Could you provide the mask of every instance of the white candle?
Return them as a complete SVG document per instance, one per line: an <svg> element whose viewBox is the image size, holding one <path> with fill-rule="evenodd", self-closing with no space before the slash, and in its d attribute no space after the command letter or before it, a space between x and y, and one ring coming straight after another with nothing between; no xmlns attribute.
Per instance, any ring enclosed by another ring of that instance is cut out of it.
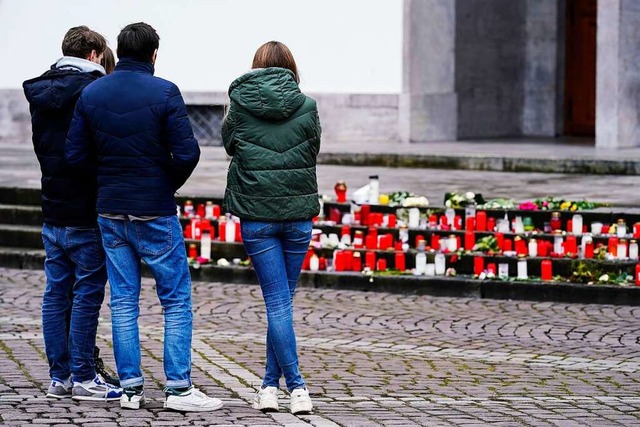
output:
<svg viewBox="0 0 640 427"><path fill-rule="evenodd" d="M418 252L416 256L416 274L420 275L425 274L426 270L427 264L426 254L423 252Z"/></svg>
<svg viewBox="0 0 640 427"><path fill-rule="evenodd" d="M435 276L435 264L431 263L427 263L429 264L426 264L425 275L428 276Z"/></svg>
<svg viewBox="0 0 640 427"><path fill-rule="evenodd" d="M236 223L232 220L230 216L227 216L226 226L225 231L225 241L228 242L235 242L236 227Z"/></svg>
<svg viewBox="0 0 640 427"><path fill-rule="evenodd" d="M509 264L507 263L499 263L498 266L498 277L501 278L508 278L509 276Z"/></svg>
<svg viewBox="0 0 640 427"><path fill-rule="evenodd" d="M535 239L531 239L528 243L528 253L530 257L536 257L537 255L537 242Z"/></svg>
<svg viewBox="0 0 640 427"><path fill-rule="evenodd" d="M412 228L418 228L419 224L420 214L420 210L417 208L410 208L409 211L409 227Z"/></svg>
<svg viewBox="0 0 640 427"><path fill-rule="evenodd" d="M572 233L577 236L582 234L583 226L583 219L582 215L578 214L574 214L572 218Z"/></svg>
<svg viewBox="0 0 640 427"><path fill-rule="evenodd" d="M591 230L592 234L597 235L601 234L603 224L600 222L595 222L591 223Z"/></svg>
<svg viewBox="0 0 640 427"><path fill-rule="evenodd" d="M520 279L526 279L528 278L527 265L527 261L525 260L519 260L517 264L517 278Z"/></svg>
<svg viewBox="0 0 640 427"><path fill-rule="evenodd" d="M447 249L451 252L455 252L457 249L457 241L456 237L452 235L447 239Z"/></svg>
<svg viewBox="0 0 640 427"><path fill-rule="evenodd" d="M319 269L319 259L317 255L315 254L313 254L310 258L310 262L309 267L311 271L318 271Z"/></svg>
<svg viewBox="0 0 640 427"><path fill-rule="evenodd" d="M627 258L627 247L626 242L619 242L617 248L617 258L623 260Z"/></svg>
<svg viewBox="0 0 640 427"><path fill-rule="evenodd" d="M631 241L631 242L629 245L629 258L633 260L637 260L638 258L638 246L637 242L633 241Z"/></svg>
<svg viewBox="0 0 640 427"><path fill-rule="evenodd" d="M438 275L444 275L446 270L446 262L445 255L440 253L439 253L435 255L435 274Z"/></svg>
<svg viewBox="0 0 640 427"><path fill-rule="evenodd" d="M202 233L201 244L201 251L200 256L205 259L210 259L211 257L211 237L210 232L208 229L204 229Z"/></svg>

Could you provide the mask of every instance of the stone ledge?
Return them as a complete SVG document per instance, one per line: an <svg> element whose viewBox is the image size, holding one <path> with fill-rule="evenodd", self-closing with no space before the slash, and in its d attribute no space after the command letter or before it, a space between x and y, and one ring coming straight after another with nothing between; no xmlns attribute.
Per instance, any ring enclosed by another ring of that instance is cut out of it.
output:
<svg viewBox="0 0 640 427"><path fill-rule="evenodd" d="M493 280L481 281L461 276L454 277L396 276L377 276L371 277L356 273L311 272L303 271L299 281L299 286L309 288L356 290L366 292L385 292L398 294L509 300L521 300L572 303L640 306L640 286L629 287L605 285L587 285L551 282L508 282ZM250 267L223 267L211 265L204 265L197 269L190 268L193 281L218 282L257 285L256 275ZM45 256L43 251L27 251L11 248L0 248L0 266L5 268L26 269L42 269ZM143 274L147 277L152 277L147 267L143 267Z"/></svg>

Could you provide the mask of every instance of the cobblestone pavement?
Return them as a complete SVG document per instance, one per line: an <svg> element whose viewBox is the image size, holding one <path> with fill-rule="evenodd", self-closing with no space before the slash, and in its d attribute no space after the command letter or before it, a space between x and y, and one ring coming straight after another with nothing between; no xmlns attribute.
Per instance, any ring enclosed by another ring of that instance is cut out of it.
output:
<svg viewBox="0 0 640 427"><path fill-rule="evenodd" d="M251 408L249 402L259 384L263 366L265 314L259 286L194 282L193 382L207 393L224 399L225 407L215 413L187 414L162 410L162 318L151 280L144 279L140 321L144 367L150 404L140 411L122 411L116 403L82 403L44 398L48 378L40 325L40 310L44 276L42 272L0 269L0 425L163 426L194 425L430 426L481 425L520 426L640 426L640 307L589 305L442 298L300 288L296 296L295 318L302 367L315 403L315 414L297 417L288 413L288 399L282 394L280 413L264 414ZM115 366L110 350L109 309L104 305L99 332L99 343L108 366Z"/></svg>

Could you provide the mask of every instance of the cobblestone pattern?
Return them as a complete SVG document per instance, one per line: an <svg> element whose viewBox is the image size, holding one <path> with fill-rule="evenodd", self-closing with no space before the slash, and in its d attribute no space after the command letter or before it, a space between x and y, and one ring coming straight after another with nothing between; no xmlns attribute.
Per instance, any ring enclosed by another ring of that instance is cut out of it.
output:
<svg viewBox="0 0 640 427"><path fill-rule="evenodd" d="M640 426L640 308L635 307L440 298L330 290L299 289L296 299L295 317L302 369L317 407L313 415L296 417L288 413L288 398L282 393L280 413L264 414L251 408L248 401L259 386L263 367L265 313L259 286L212 283L193 283L194 312L193 383L209 394L224 399L225 407L219 412L200 414L185 414L162 410L162 316L151 280L143 280L140 323L143 349L143 363L150 403L142 411L122 411L116 403L82 403L44 398L48 377L40 326L40 308L44 277L43 272L0 269L0 425L162 426L211 425L412 426L498 425L503 426ZM110 348L109 309L104 304L98 340L107 366L115 366Z"/></svg>

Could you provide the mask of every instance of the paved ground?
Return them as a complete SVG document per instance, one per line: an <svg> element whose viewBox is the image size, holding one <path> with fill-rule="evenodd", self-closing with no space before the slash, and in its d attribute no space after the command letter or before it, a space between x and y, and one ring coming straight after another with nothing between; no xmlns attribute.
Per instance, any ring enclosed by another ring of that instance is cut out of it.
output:
<svg viewBox="0 0 640 427"><path fill-rule="evenodd" d="M442 206L444 193L451 191L469 191L480 192L487 198L507 197L521 201L548 195L577 199L608 202L620 207L640 207L640 192L636 191L640 184L640 176L622 176L503 172L427 169L412 169L318 165L319 191L324 194L334 195L333 188L337 180L346 180L350 192L368 183L368 176L374 174L380 175L380 188L382 192L409 191L428 197L436 206ZM201 160L193 175L179 192L185 195L205 195L222 196L225 188L227 168L229 162L223 149L218 147L203 147ZM0 152L0 186L40 188L40 173L36 158L28 144L15 145L2 145ZM479 150L485 149L479 142L451 146L450 150L468 151L474 146ZM508 153L521 153L520 148L506 149L510 145L503 142L500 146L486 149L493 151L500 149ZM577 155L577 149L561 145L557 150L564 156ZM554 145L538 145L537 150L545 155L545 150L551 150L550 156L554 156ZM523 155L532 155L534 148L530 144L522 150ZM371 150L380 149L381 145L371 144ZM622 150L614 152L619 157L626 151ZM413 151L422 144L411 144ZM584 148L591 153L595 148ZM359 146L348 145L349 150ZM323 150L332 150L330 146Z"/></svg>
<svg viewBox="0 0 640 427"><path fill-rule="evenodd" d="M263 363L265 314L258 286L194 282L195 327L193 347L193 381L207 393L224 399L225 408L215 413L186 415L162 410L162 321L151 281L144 280L141 319L143 362L151 402L143 411L121 411L116 403L78 404L69 400L60 401L43 398L48 379L40 326L41 291L45 279L42 272L0 269L0 425L40 424L45 425L122 426L228 425L401 426L497 425L506 426L640 426L640 308L422 297L342 291L301 289L296 298L295 318L301 356L301 364L317 408L313 415L296 417L287 412L287 399L283 396L280 413L266 415L250 408L248 400L259 383ZM111 367L109 312L104 306L98 338L107 362Z"/></svg>

